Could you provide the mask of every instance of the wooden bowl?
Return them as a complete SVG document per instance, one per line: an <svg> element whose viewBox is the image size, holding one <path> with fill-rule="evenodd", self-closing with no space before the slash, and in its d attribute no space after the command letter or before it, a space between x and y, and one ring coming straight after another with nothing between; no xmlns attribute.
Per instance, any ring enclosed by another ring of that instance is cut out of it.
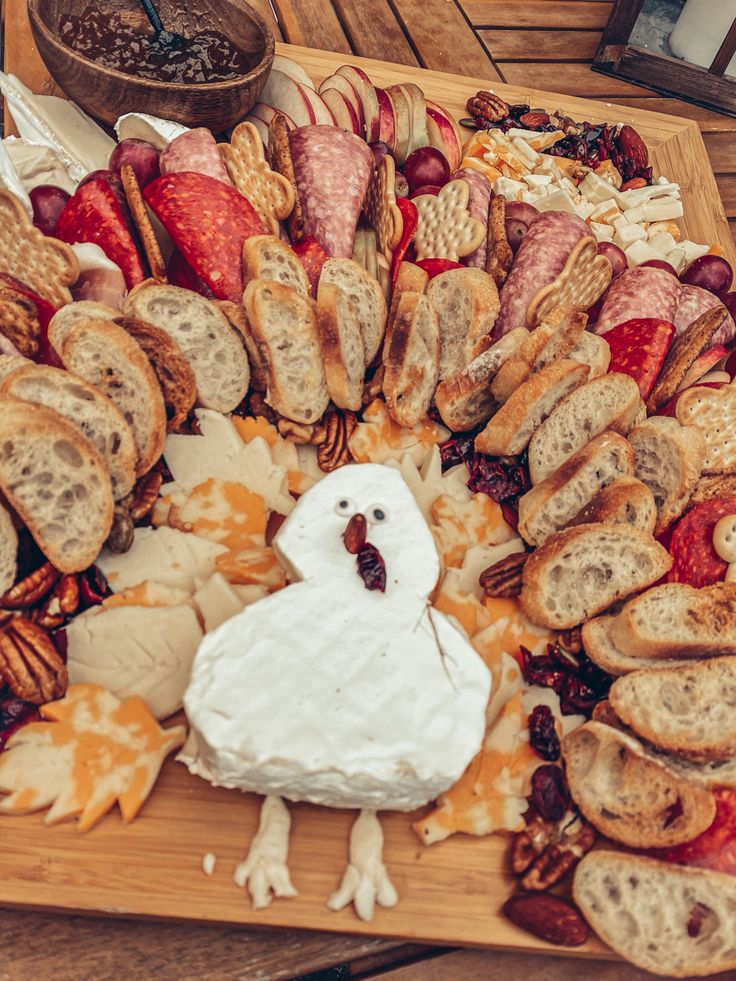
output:
<svg viewBox="0 0 736 981"><path fill-rule="evenodd" d="M170 0L159 0L157 6L166 29L191 37L196 32L208 29L220 31L259 62L250 73L231 80L197 85L155 81L126 74L100 65L69 48L59 40L59 23L64 14L79 14L90 5L91 0L29 0L28 11L33 34L40 54L51 76L69 97L93 117L110 124L126 112L137 111L173 120L191 127L205 126L217 133L227 129L244 118L256 102L269 74L274 56L274 39L265 21L258 12L242 0L197 0L196 6ZM141 19L141 25L148 22L137 0L111 0L105 7Z"/></svg>

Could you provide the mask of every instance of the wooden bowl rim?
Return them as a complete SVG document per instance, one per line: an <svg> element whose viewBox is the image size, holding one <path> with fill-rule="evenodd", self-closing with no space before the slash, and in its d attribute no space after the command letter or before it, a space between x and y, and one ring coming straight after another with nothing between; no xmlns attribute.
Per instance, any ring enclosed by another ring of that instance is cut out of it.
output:
<svg viewBox="0 0 736 981"><path fill-rule="evenodd" d="M169 93L193 89L203 94L207 92L221 92L236 89L255 80L269 68L275 53L275 40L272 32L262 15L253 7L242 0L233 0L237 4L242 4L243 13L247 7L248 15L254 21L265 41L264 53L258 64L248 73L229 80L201 83L186 83L162 81L140 77L103 66L79 53L63 43L57 35L53 33L41 16L38 7L40 0L28 0L28 12L32 27L39 31L49 45L74 62L81 63L83 67L97 71L106 76L129 85L149 91L163 91Z"/></svg>

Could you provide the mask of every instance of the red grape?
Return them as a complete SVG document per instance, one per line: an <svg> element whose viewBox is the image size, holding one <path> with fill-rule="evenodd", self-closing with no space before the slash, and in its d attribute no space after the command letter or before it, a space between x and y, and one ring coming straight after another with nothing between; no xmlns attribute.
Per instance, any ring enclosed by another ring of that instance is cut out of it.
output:
<svg viewBox="0 0 736 981"><path fill-rule="evenodd" d="M505 224L506 236L513 253L515 254L519 247L524 236L528 229L528 225L523 221L515 218L511 219L507 218Z"/></svg>
<svg viewBox="0 0 736 981"><path fill-rule="evenodd" d="M112 172L119 175L124 164L131 164L141 188L145 188L149 183L160 175L159 158L159 152L149 143L143 140L132 138L120 140L112 152L109 161L109 167Z"/></svg>
<svg viewBox="0 0 736 981"><path fill-rule="evenodd" d="M405 160L402 170L412 192L422 187L431 186L442 187L450 180L450 169L448 161L441 151L433 147L425 146L412 151Z"/></svg>
<svg viewBox="0 0 736 981"><path fill-rule="evenodd" d="M380 163L384 156L393 156L391 149L387 143L383 141L376 141L369 144L370 149L373 153L376 168Z"/></svg>
<svg viewBox="0 0 736 981"><path fill-rule="evenodd" d="M736 317L736 292L728 292L721 295L719 298L721 302L727 309L732 318Z"/></svg>
<svg viewBox="0 0 736 981"><path fill-rule="evenodd" d="M677 279L677 273L674 267L666 260L654 259L652 260L648 260L640 264L643 267L648 267L660 269L671 274Z"/></svg>
<svg viewBox="0 0 736 981"><path fill-rule="evenodd" d="M598 245L598 253L608 258L611 263L613 276L614 278L628 269L628 260L623 250L612 242L600 242Z"/></svg>
<svg viewBox="0 0 736 981"><path fill-rule="evenodd" d="M697 258L686 267L680 275L680 281L686 284L703 288L717 295L727 292L730 288L733 278L733 270L725 258L711 254L707 254Z"/></svg>
<svg viewBox="0 0 736 981"><path fill-rule="evenodd" d="M33 209L33 224L42 231L44 235L53 236L55 232L56 224L59 216L70 196L68 192L61 188L53 185L40 185L30 190L29 195Z"/></svg>
<svg viewBox="0 0 736 981"><path fill-rule="evenodd" d="M533 205L529 203L518 201L506 202L505 219L519 220L528 226L538 217L539 213L538 209Z"/></svg>
<svg viewBox="0 0 736 981"><path fill-rule="evenodd" d="M438 195L441 187L437 185L422 185L410 191L409 198L414 198L425 194Z"/></svg>

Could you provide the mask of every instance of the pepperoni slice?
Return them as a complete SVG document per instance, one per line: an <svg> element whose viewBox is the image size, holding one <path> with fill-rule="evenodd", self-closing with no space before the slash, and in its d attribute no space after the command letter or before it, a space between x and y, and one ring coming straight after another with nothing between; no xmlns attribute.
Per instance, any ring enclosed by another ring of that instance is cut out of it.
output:
<svg viewBox="0 0 736 981"><path fill-rule="evenodd" d="M686 513L675 526L668 548L673 559L673 565L668 574L668 581L687 583L695 587L707 586L724 580L728 564L719 557L715 551L712 539L714 526L721 517L736 513L736 496L698 504Z"/></svg>
<svg viewBox="0 0 736 981"><path fill-rule="evenodd" d="M657 853L657 857L677 863L729 873L736 874L736 791L732 789L722 789L714 791L716 802L716 816L711 826L694 840Z"/></svg>
<svg viewBox="0 0 736 981"><path fill-rule="evenodd" d="M675 326L668 321L650 318L628 320L618 324L605 333L605 339L609 344L611 351L611 359L608 372L617 372L630 375L639 385L641 397L645 402L649 397L656 382L675 334Z"/></svg>
<svg viewBox="0 0 736 981"><path fill-rule="evenodd" d="M312 236L305 236L300 242L294 243L292 247L303 265L310 283L311 295L316 298L317 288L323 265L329 259L329 255L318 241Z"/></svg>

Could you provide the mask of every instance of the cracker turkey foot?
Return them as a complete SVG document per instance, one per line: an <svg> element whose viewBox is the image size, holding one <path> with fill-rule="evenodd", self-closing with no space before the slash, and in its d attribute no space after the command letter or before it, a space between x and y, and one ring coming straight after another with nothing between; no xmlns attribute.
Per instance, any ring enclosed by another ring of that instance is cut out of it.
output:
<svg viewBox="0 0 736 981"><path fill-rule="evenodd" d="M327 903L328 908L337 912L353 901L357 915L364 921L372 921L376 901L382 908L396 905L398 898L396 891L389 878L382 860L383 832L375 811L362 810L352 827L350 837L349 862L338 890L331 895Z"/></svg>
<svg viewBox="0 0 736 981"><path fill-rule="evenodd" d="M240 887L248 886L254 909L269 907L272 896L283 897L297 896L297 891L292 885L287 864L290 824L290 814L282 799L278 796L270 795L264 798L260 814L259 828L252 842L247 858L236 867L233 880Z"/></svg>

